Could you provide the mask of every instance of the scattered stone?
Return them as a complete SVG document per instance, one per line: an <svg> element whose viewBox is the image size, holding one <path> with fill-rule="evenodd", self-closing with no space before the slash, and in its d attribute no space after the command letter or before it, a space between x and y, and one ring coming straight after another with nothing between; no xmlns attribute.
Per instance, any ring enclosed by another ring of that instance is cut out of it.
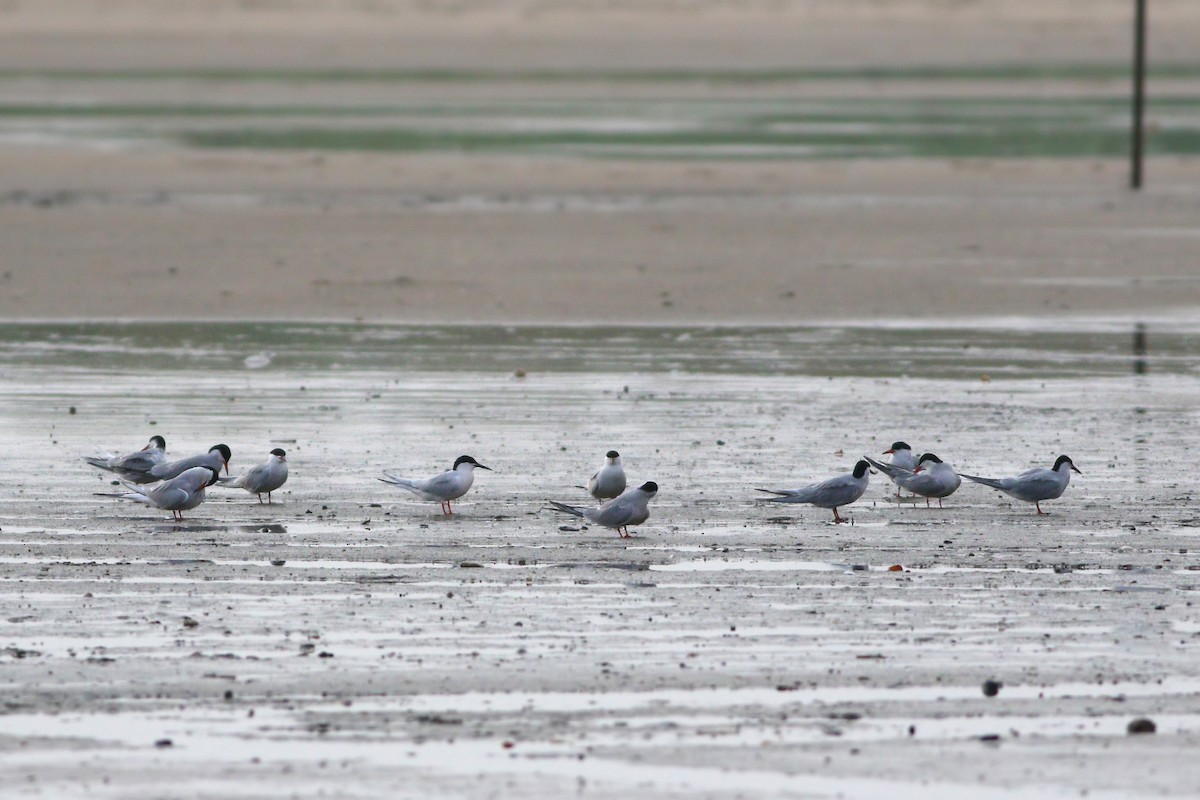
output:
<svg viewBox="0 0 1200 800"><path fill-rule="evenodd" d="M199 624L197 620L188 616L184 616L182 623L185 628L196 628Z"/></svg>
<svg viewBox="0 0 1200 800"><path fill-rule="evenodd" d="M270 562L272 566L280 567L285 565L286 561L285 559L272 559Z"/></svg>
<svg viewBox="0 0 1200 800"><path fill-rule="evenodd" d="M423 714L415 717L416 722L425 724L442 725L463 725L463 719L452 717L446 717L439 714Z"/></svg>
<svg viewBox="0 0 1200 800"><path fill-rule="evenodd" d="M173 746L173 741L168 738L164 738L155 741L154 744L155 747L161 749L165 748L169 748Z"/></svg>
<svg viewBox="0 0 1200 800"><path fill-rule="evenodd" d="M1129 723L1126 730L1129 735L1146 734L1152 734L1156 733L1156 725L1150 718L1136 718Z"/></svg>
<svg viewBox="0 0 1200 800"><path fill-rule="evenodd" d="M473 569L482 568L483 566L481 563L469 561L464 561L459 564L460 568L469 569Z"/></svg>
<svg viewBox="0 0 1200 800"><path fill-rule="evenodd" d="M988 697L993 697L998 695L1000 690L1003 686L1002 682L992 679L988 679L983 682L982 687L983 694Z"/></svg>
<svg viewBox="0 0 1200 800"><path fill-rule="evenodd" d="M16 659L21 659L40 656L43 654L39 651L10 646L1 651L4 654Z"/></svg>
<svg viewBox="0 0 1200 800"><path fill-rule="evenodd" d="M68 411L69 415L76 415L77 411L76 407L74 406L70 406Z"/></svg>
<svg viewBox="0 0 1200 800"><path fill-rule="evenodd" d="M905 572L903 565L896 564L889 567L888 570L890 572Z"/></svg>

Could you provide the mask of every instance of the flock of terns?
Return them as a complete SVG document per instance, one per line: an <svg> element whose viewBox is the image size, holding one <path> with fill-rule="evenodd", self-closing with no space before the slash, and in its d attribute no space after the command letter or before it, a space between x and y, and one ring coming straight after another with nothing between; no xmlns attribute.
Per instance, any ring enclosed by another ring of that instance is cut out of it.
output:
<svg viewBox="0 0 1200 800"><path fill-rule="evenodd" d="M897 485L897 497L902 489L939 504L959 488L962 478L996 489L1019 500L1034 504L1038 515L1043 515L1040 502L1060 497L1069 484L1071 471L1082 474L1067 455L1060 455L1052 468L1032 469L1011 477L994 479L959 473L932 452L917 456L907 443L898 441L882 454L891 456L890 464L864 456L851 471L798 489L758 489L774 496L765 499L770 502L807 504L832 510L835 524L849 521L838 510L855 502L865 494L873 468L889 477ZM194 508L204 501L206 488L215 485L238 488L257 495L260 504L287 481L288 466L284 449L272 449L267 460L236 477L229 477L230 448L223 444L214 445L207 453L167 462L164 437L156 435L140 450L121 456L85 458L88 464L118 474L125 492L100 494L146 504L171 512L174 519L182 520L183 512ZM629 489L619 453L610 449L601 468L589 480L586 489L600 505L580 506L547 500L554 510L585 519L629 538L629 527L643 524L649 517L649 501L657 494L658 486L651 480ZM458 458L451 469L424 480L411 480L386 471L379 480L407 491L423 501L438 502L444 515L454 514L450 505L472 487L475 469L491 470L467 454Z"/></svg>

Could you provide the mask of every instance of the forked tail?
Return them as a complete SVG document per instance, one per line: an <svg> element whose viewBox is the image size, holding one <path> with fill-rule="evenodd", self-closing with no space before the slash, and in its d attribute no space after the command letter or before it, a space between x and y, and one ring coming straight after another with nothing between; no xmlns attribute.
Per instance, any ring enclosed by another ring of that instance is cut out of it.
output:
<svg viewBox="0 0 1200 800"><path fill-rule="evenodd" d="M582 510L576 507L550 500L546 501L556 510L579 517L583 517L584 515Z"/></svg>

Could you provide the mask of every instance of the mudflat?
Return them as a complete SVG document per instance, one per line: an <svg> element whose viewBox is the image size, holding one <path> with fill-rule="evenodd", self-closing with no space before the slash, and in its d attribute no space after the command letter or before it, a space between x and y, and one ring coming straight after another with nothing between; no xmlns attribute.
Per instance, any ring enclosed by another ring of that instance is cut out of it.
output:
<svg viewBox="0 0 1200 800"><path fill-rule="evenodd" d="M1200 15L1192 2L1156 2L1152 16L1152 133L1146 192L1127 190L1128 2L575 3L297 3L26 3L0 9L0 265L0 314L7 318L219 318L624 323L940 319L1011 315L1125 316L1188 314L1200 300L1194 273L1198 196L1194 102L1200 82L1194 58Z"/></svg>

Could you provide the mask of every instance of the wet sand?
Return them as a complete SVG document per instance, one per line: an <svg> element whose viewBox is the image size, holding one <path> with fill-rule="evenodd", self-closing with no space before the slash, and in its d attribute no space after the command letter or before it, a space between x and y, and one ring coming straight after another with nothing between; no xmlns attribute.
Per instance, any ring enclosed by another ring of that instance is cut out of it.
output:
<svg viewBox="0 0 1200 800"><path fill-rule="evenodd" d="M0 6L0 99L16 109L59 106L82 109L77 117L0 118L0 317L7 319L356 319L413 322L731 323L938 319L1007 315L1134 317L1193 313L1200 300L1194 269L1200 176L1195 158L1152 158L1144 195L1128 193L1123 159L924 159L802 160L647 157L630 160L537 154L279 152L195 149L155 137L170 126L172 106L293 107L331 115L341 108L475 108L488 103L508 112L498 121L482 113L475 125L520 125L518 108L549 102L604 105L622 125L621 101L769 102L776 111L821 98L888 98L917 107L929 97L1117 98L1110 127L1125 129L1125 74L1087 73L1128 61L1129 3L1007 0L983 2L701 3L388 2L163 4L132 0L88 6L56 1ZM1083 65L1082 75L1041 80L805 78L804 69L1000 68ZM1200 29L1196 3L1159 1L1150 17L1153 65L1192 64ZM1194 97L1196 78L1154 74L1151 97ZM730 74L800 70L794 78L741 84ZM724 74L721 80L670 81L664 74ZM437 70L494 77L486 80L439 80ZM245 122L245 126L303 125L304 118ZM1153 118L1168 131L1187 107ZM637 80L612 80L619 70L648 70ZM202 116L192 126L243 125Z"/></svg>
<svg viewBox="0 0 1200 800"><path fill-rule="evenodd" d="M488 157L140 152L118 154L28 148L0 152L0 167L21 193L10 195L0 218L0 261L4 262L0 314L6 318L253 319L352 319L428 322L716 323L958 319L989 316L1116 317L1191 315L1200 302L1195 266L1200 167L1195 161L1154 161L1148 169L1152 185L1143 196L1127 192L1125 164L1085 161L654 163Z"/></svg>
<svg viewBox="0 0 1200 800"><path fill-rule="evenodd" d="M0 675L6 699L0 761L15 797L292 796L896 797L1195 796L1200 710L1194 494L1187 473L1194 449L1195 331L1152 330L1149 372L1134 374L1125 331L966 334L967 348L939 331L654 329L481 332L437 328L189 327L8 328L0 409L7 464L0 524ZM969 483L938 509L895 500L878 476L848 525L834 526L827 511L754 503L756 485L798 485L833 473L901 437L975 473L996 474L1071 454L1082 470L1048 516ZM112 489L80 456L139 444L148 431L164 434L174 455L230 443L235 473L279 445L288 450L293 476L270 507L234 490L217 495L175 525L165 515L92 494ZM632 480L660 483L651 520L628 541L545 510L544 499L582 500L581 484L611 446L620 448ZM491 466L450 519L373 479L385 467L420 476L442 468L462 451ZM788 356L827 348L851 359L837 375L819 360ZM286 342L260 370L245 365L262 342ZM1128 737L1125 726L1142 715L1156 721L1157 735ZM130 403L150 373L153 400ZM983 377L979 364L1022 364ZM980 691L986 679L1004 683L995 698Z"/></svg>

